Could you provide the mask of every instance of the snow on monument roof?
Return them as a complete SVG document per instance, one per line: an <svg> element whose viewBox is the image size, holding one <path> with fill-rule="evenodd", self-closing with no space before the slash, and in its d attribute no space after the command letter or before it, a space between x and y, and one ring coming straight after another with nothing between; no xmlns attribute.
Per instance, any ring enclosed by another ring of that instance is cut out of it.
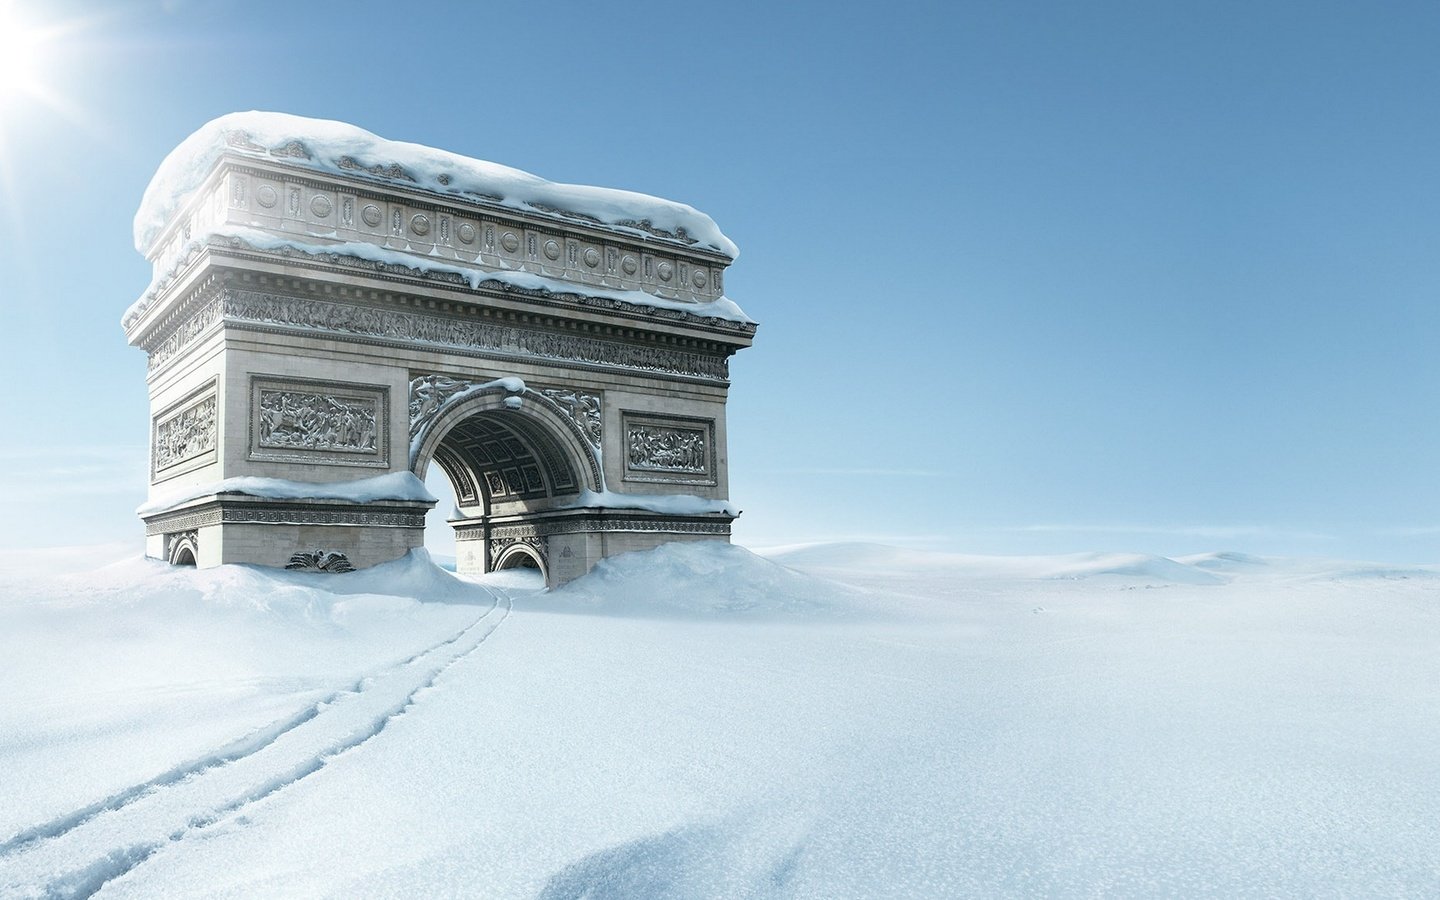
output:
<svg viewBox="0 0 1440 900"><path fill-rule="evenodd" d="M229 114L211 121L189 136L164 159L148 186L134 221L135 248L145 255L180 203L203 181L220 155L226 151L273 158L272 151L282 151L281 158L289 164L331 174L364 175L462 197L469 195L520 211L587 218L642 234L662 232L736 258L738 249L709 216L685 204L631 191L551 182L521 170L413 143L391 141L347 123L269 112L250 111ZM306 153L282 153L296 143Z"/></svg>

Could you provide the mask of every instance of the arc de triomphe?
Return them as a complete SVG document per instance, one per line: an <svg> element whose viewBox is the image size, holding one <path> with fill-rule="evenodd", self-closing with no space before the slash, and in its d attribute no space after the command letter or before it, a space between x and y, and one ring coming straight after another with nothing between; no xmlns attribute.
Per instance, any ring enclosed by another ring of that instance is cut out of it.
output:
<svg viewBox="0 0 1440 900"><path fill-rule="evenodd" d="M737 251L708 217L685 205L627 192L551 183L512 169L414 145L390 142L341 123L246 112L216 119L187 139L161 165L136 217L136 245L153 263L154 282L122 320L128 340L148 352L151 431L150 499L142 508L149 556L206 566L237 562L343 571L394 559L423 544L424 513L435 504L420 482L433 462L449 477L456 495L457 568L471 573L525 564L541 568L552 586L582 574L603 557L679 539L727 539L735 510L728 502L725 411L729 356L751 344L756 326L723 293L724 273Z"/></svg>

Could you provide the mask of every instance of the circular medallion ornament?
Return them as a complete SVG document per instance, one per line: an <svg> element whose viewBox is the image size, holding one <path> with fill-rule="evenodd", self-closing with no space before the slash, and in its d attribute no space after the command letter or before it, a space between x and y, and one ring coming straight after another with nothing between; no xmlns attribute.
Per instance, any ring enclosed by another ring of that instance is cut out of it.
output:
<svg viewBox="0 0 1440 900"><path fill-rule="evenodd" d="M621 262L621 268L626 275L634 275L638 269L638 264L636 260L633 256L625 256Z"/></svg>
<svg viewBox="0 0 1440 900"><path fill-rule="evenodd" d="M317 195L311 199L310 207L312 214L318 218L324 218L330 215L333 209L331 201L325 195Z"/></svg>
<svg viewBox="0 0 1440 900"><path fill-rule="evenodd" d="M472 244L476 237L476 228L471 224L467 222L459 225L457 229L457 234L460 240L466 244Z"/></svg>
<svg viewBox="0 0 1440 900"><path fill-rule="evenodd" d="M278 201L278 195L274 188L268 185L263 185L256 191L256 200L264 208L273 208Z"/></svg>
<svg viewBox="0 0 1440 900"><path fill-rule="evenodd" d="M361 215L362 220L367 226L374 227L378 226L383 218L380 209L373 204L365 206L362 210Z"/></svg>
<svg viewBox="0 0 1440 900"><path fill-rule="evenodd" d="M505 251L513 253L519 249L520 245L520 240L518 236L512 232L505 232L500 239L500 244Z"/></svg>
<svg viewBox="0 0 1440 900"><path fill-rule="evenodd" d="M673 266L667 262L661 262L657 267L657 276L663 281L669 282L673 275Z"/></svg>
<svg viewBox="0 0 1440 900"><path fill-rule="evenodd" d="M586 265L591 268L595 268L599 263L601 258L599 252L593 248L588 248L583 255L583 259Z"/></svg>
<svg viewBox="0 0 1440 900"><path fill-rule="evenodd" d="M707 280L706 274L703 270L695 269L692 275L691 280L695 288L699 289L704 288Z"/></svg>
<svg viewBox="0 0 1440 900"><path fill-rule="evenodd" d="M558 260L561 254L561 248L557 241L549 240L544 245L543 250L546 257L551 260Z"/></svg>
<svg viewBox="0 0 1440 900"><path fill-rule="evenodd" d="M418 214L411 218L410 226L412 231L417 235L425 235L429 233L431 226L428 217L422 214Z"/></svg>

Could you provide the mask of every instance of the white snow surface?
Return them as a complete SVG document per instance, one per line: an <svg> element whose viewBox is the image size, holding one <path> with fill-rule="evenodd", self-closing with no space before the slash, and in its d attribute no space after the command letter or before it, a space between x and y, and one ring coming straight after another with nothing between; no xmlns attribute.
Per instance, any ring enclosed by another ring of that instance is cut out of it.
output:
<svg viewBox="0 0 1440 900"><path fill-rule="evenodd" d="M5 556L0 571L0 784L0 896L207 897L471 896L565 898L740 897L1415 897L1440 895L1440 693L1440 569L1213 554L1175 559L1104 554L1019 559L930 554L875 545L813 545L772 550L768 559L722 543L680 543L604 561L588 576L549 594L519 571L471 581L438 571L423 553L357 574L327 575L231 566L197 572L134 559L76 575L42 571L80 551Z"/></svg>
<svg viewBox="0 0 1440 900"><path fill-rule="evenodd" d="M568 504L567 508L607 508L640 510L677 515L703 515L721 513L734 517L740 514L739 508L731 501L706 498L690 494L669 494L655 495L620 493L607 490L596 492L585 488L573 503Z"/></svg>
<svg viewBox="0 0 1440 900"><path fill-rule="evenodd" d="M257 476L238 476L217 481L182 487L166 492L137 508L136 515L145 516L164 511L201 497L222 493L236 493L270 499L326 499L356 502L389 501L438 502L421 480L408 470L349 481L327 482L305 482Z"/></svg>
<svg viewBox="0 0 1440 900"><path fill-rule="evenodd" d="M414 181L400 180L395 183L458 196L477 195L517 210L553 215L555 210L585 216L644 235L648 234L632 223L645 222L665 232L677 233L681 230L698 243L735 258L739 248L722 233L711 218L688 205L635 192L591 186L556 183L510 167L412 143L391 141L347 123L272 112L249 111L227 114L209 122L190 135L164 159L147 188L133 224L136 249L144 255L184 197L201 184L222 152L249 152L269 158L269 152L297 140L310 152L310 159L286 157L283 162L330 174L357 175L357 170L340 168L340 158L348 157L365 167L399 164ZM233 145L226 136L239 132L263 149L247 151Z"/></svg>

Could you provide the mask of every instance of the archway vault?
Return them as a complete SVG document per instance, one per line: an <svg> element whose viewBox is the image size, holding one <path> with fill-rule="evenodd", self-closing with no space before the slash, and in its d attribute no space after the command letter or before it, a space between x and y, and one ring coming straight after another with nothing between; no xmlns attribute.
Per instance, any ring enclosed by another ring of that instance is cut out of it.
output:
<svg viewBox="0 0 1440 900"><path fill-rule="evenodd" d="M412 380L412 393L420 407L412 410L411 470L423 480L431 462L437 463L452 481L461 510L478 515L556 506L559 498L572 497L584 489L601 492L605 484L599 459L586 431L553 399L512 377L474 386L442 376L426 376ZM439 383L455 393L444 400L427 399L423 387Z"/></svg>

